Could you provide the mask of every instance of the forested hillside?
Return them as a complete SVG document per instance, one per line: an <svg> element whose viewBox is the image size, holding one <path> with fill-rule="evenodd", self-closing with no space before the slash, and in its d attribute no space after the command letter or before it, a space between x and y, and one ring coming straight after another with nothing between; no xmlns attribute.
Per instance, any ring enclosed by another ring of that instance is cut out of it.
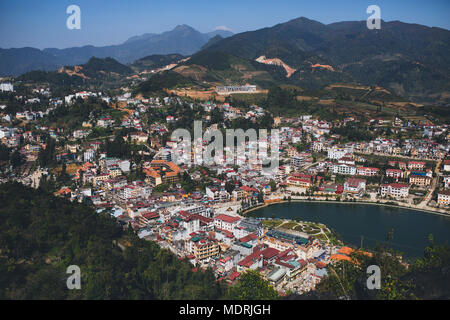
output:
<svg viewBox="0 0 450 320"><path fill-rule="evenodd" d="M8 183L0 185L0 284L0 299L219 299L224 293L224 287L216 281L212 271L192 272L192 265L179 259L167 250L163 250L155 243L139 239L134 233L124 232L114 219L107 214L97 213L86 205L74 204L66 200L17 184ZM81 290L68 290L66 286L67 275L66 268L71 265L78 265L81 270ZM122 250L117 244L122 243Z"/></svg>
<svg viewBox="0 0 450 320"><path fill-rule="evenodd" d="M203 299L279 299L278 293L255 272L244 273L236 285L230 286L215 279L214 274L210 270L194 272L191 264L178 258L167 250L161 248L154 242L139 239L131 230L125 231L108 213L97 213L85 204L72 203L65 199L55 197L40 189L36 190L16 183L0 184L0 294L0 299ZM357 263L343 262L328 267L328 275L315 291L301 296L287 296L292 299L448 299L450 295L450 246L439 245L431 241L431 246L427 248L423 258L416 261L408 268L399 262L387 243L378 247L372 257L361 255L352 256ZM367 276L366 270L368 265L379 265L382 271L382 290L367 290L366 284ZM81 270L81 290L68 290L66 268L71 265L78 265Z"/></svg>

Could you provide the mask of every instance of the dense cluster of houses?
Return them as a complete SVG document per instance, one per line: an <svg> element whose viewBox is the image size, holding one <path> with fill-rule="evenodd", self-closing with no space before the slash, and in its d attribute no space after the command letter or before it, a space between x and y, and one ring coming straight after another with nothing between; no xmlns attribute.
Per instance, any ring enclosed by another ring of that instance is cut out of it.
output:
<svg viewBox="0 0 450 320"><path fill-rule="evenodd" d="M61 99L51 99L46 111L32 111L32 106L41 103L38 97L24 100L29 109L12 115L1 112L6 108L0 107L0 142L11 148L16 148L28 162L36 161L40 151L47 149L44 133L59 142L56 148L55 160L58 166L64 165L76 187L62 187L55 193L75 201L91 203L98 211L110 212L121 223L133 227L141 238L153 240L192 262L196 268L211 267L220 279L233 282L247 269L257 270L271 283L280 288L299 279L308 281L310 290L326 273L326 265L335 260L347 260L351 250L337 247L299 232L266 228L261 220L243 217L239 212L261 202L296 195L327 197L366 198L369 192L376 192L376 199L394 199L407 202L412 190L427 192L431 187L436 188L437 198L436 205L449 208L450 203L450 160L444 159L449 151L449 144L439 144L430 139L438 135L448 135L448 126L412 125L397 118L388 124L400 130L418 130L424 138L398 140L380 137L369 142L351 142L339 145L339 136L330 134L336 123L318 119L308 115L291 118L275 117L274 124L279 127L280 147L280 164L276 171L262 170L263 165L260 160L246 161L248 155L257 151L259 146L244 140L241 146L245 152L234 154L234 160L241 160L240 165L217 163L203 163L212 174L208 174L204 169L193 166L190 158L184 163L173 163L174 153L183 148L185 141L173 141L161 138L178 119L178 114L165 114L163 119L148 124L143 121L143 115L150 109L183 102L178 97L152 98L133 98L130 92L113 97L106 96L100 92L76 92ZM76 99L98 98L113 108L125 111L119 122L107 113L93 117L71 132L65 132L63 128L53 128L42 125L40 120L62 105L72 105ZM142 155L151 156L151 160L136 164L132 160L110 157L100 148L104 140L95 138L87 139L96 127L114 130L128 129L123 142L145 146ZM207 114L202 120L211 120L210 112L218 108L228 120L243 118L255 122L266 114L265 109L254 104L244 111L227 103L198 103ZM208 180L208 184L204 189L186 192L181 185L187 174L192 181ZM203 154L208 145L202 137L192 142L192 152L187 156ZM397 160L384 163L367 160L371 156L397 156ZM13 119L35 124L33 130L25 130L25 126L12 126ZM170 192L153 192L157 188L170 184ZM37 95L52 96L49 89L36 90ZM354 117L347 117L339 126L356 121ZM220 128L216 123L206 127L206 131ZM381 119L372 119L371 123L386 125ZM435 161L442 161L441 167L433 168ZM139 178L130 174L141 170ZM242 88L226 88L222 90L241 90ZM54 168L45 168L48 175Z"/></svg>

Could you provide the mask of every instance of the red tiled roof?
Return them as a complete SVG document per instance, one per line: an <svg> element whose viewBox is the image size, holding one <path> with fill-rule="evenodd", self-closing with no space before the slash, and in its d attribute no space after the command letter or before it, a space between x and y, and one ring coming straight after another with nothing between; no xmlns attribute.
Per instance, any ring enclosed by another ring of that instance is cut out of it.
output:
<svg viewBox="0 0 450 320"><path fill-rule="evenodd" d="M396 183L392 183L390 184L382 184L382 186L386 186L384 187L391 186L393 188L405 188L409 187L408 184Z"/></svg>
<svg viewBox="0 0 450 320"><path fill-rule="evenodd" d="M241 273L236 271L232 273L229 278L232 282L233 281L238 278L241 274Z"/></svg>
<svg viewBox="0 0 450 320"><path fill-rule="evenodd" d="M280 253L280 251L274 248L269 248L271 247L264 249L261 253L265 259L270 259L276 256Z"/></svg>
<svg viewBox="0 0 450 320"><path fill-rule="evenodd" d="M159 214L156 212L149 212L142 215L142 216L147 219L154 219L159 218Z"/></svg>
<svg viewBox="0 0 450 320"><path fill-rule="evenodd" d="M215 219L221 220L228 223L232 223L237 221L241 219L240 218L236 216L231 216L223 214L221 214L217 216L216 215Z"/></svg>
<svg viewBox="0 0 450 320"><path fill-rule="evenodd" d="M241 188L243 191L250 192L258 192L258 191L257 189L246 186L241 186Z"/></svg>
<svg viewBox="0 0 450 320"><path fill-rule="evenodd" d="M261 251L257 250L243 259L238 263L241 266L250 267L253 263L261 258Z"/></svg>
<svg viewBox="0 0 450 320"><path fill-rule="evenodd" d="M238 240L241 242L249 242L249 241L257 239L257 236L253 233L248 234L247 236L243 237L240 239Z"/></svg>

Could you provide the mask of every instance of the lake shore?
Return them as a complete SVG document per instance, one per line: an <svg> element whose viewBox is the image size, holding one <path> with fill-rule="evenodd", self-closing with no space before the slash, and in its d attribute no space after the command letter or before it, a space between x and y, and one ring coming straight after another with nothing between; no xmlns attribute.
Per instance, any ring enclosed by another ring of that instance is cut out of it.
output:
<svg viewBox="0 0 450 320"><path fill-rule="evenodd" d="M439 211L435 211L427 209L418 208L393 204L379 202L363 201L358 201L354 202L348 201L324 200L314 199L308 200L310 199L293 199L289 200L282 200L274 202L266 203L253 207L246 209L239 214L245 215L253 211L266 207L273 205L287 203L299 202L314 203L326 203L345 204L368 205L383 206L388 207L405 209L409 209L413 211L417 211L429 213L449 218L450 220L450 213L446 213Z"/></svg>
<svg viewBox="0 0 450 320"><path fill-rule="evenodd" d="M386 235L390 232L395 230L395 237L390 241L390 245L396 250L403 253L405 257L414 258L422 256L424 250L429 243L428 238L432 234L439 243L450 242L450 216L446 215L427 212L420 210L382 203L358 202L352 202L298 199L269 202L241 212L244 216L266 219L282 219L307 221L321 223L337 233L344 244L360 247L364 241L367 248L374 248L377 244L386 241ZM277 203L281 206L271 206ZM358 205L369 205L364 207Z"/></svg>

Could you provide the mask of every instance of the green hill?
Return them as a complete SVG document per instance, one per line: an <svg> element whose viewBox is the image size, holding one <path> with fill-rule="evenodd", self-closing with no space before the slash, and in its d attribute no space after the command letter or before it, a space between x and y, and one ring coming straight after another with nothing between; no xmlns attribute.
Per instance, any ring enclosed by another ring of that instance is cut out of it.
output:
<svg viewBox="0 0 450 320"><path fill-rule="evenodd" d="M223 293L223 289L216 281L212 272L191 272L192 265L179 259L167 250L161 249L155 243L139 239L134 233L125 232L109 214L97 213L86 205L72 203L65 199L55 197L40 190L35 190L16 183L9 183L0 185L0 260L0 299L219 299ZM66 270L69 265L78 265L81 270L81 290L68 290L66 286L67 275Z"/></svg>
<svg viewBox="0 0 450 320"><path fill-rule="evenodd" d="M341 22L327 25L304 18L299 18L271 27L238 34L215 42L195 55L201 56L206 51L231 55L252 60L264 55L268 58L278 58L298 71L291 77L282 81L286 83L314 88L333 83L354 81L366 85L377 85L385 87L396 94L421 100L433 99L433 95L450 91L450 59L448 53L450 49L450 31L443 29L399 22L383 22L380 30L368 30L365 21Z"/></svg>
<svg viewBox="0 0 450 320"><path fill-rule="evenodd" d="M185 57L179 54L169 54L167 55L151 55L138 60L137 60L131 64L131 67L134 68L139 71L151 69L154 69L161 68L165 66L170 64L175 63L184 58Z"/></svg>
<svg viewBox="0 0 450 320"><path fill-rule="evenodd" d="M170 89L174 88L178 86L183 87L196 85L196 82L181 75L175 72L171 71L164 71L164 72L156 74L150 77L150 79L139 84L135 90L135 93L140 93L147 96L153 93L161 93L165 89Z"/></svg>
<svg viewBox="0 0 450 320"><path fill-rule="evenodd" d="M284 70L276 66L265 65L249 59L237 56L233 54L218 51L204 50L195 54L187 61L173 70L184 76L200 81L212 82L219 84L244 84L250 82L265 87L271 86L282 80L284 76Z"/></svg>
<svg viewBox="0 0 450 320"><path fill-rule="evenodd" d="M134 71L129 67L120 63L116 60L112 58L108 57L103 59L92 57L86 64L82 65L83 69L83 73L87 76L93 76L93 77L97 76L99 72L110 73L115 73L121 75L126 75L130 74Z"/></svg>
<svg viewBox="0 0 450 320"><path fill-rule="evenodd" d="M133 73L133 71L130 67L126 66L111 58L105 58L103 59L92 57L86 64L77 66L66 66L57 71L30 71L16 78L18 80L30 84L46 84L51 86L52 90L55 94L60 96L71 93L73 89L77 88L78 90L87 89L91 89L93 85L98 89L105 89L122 82L127 81L124 77Z"/></svg>

